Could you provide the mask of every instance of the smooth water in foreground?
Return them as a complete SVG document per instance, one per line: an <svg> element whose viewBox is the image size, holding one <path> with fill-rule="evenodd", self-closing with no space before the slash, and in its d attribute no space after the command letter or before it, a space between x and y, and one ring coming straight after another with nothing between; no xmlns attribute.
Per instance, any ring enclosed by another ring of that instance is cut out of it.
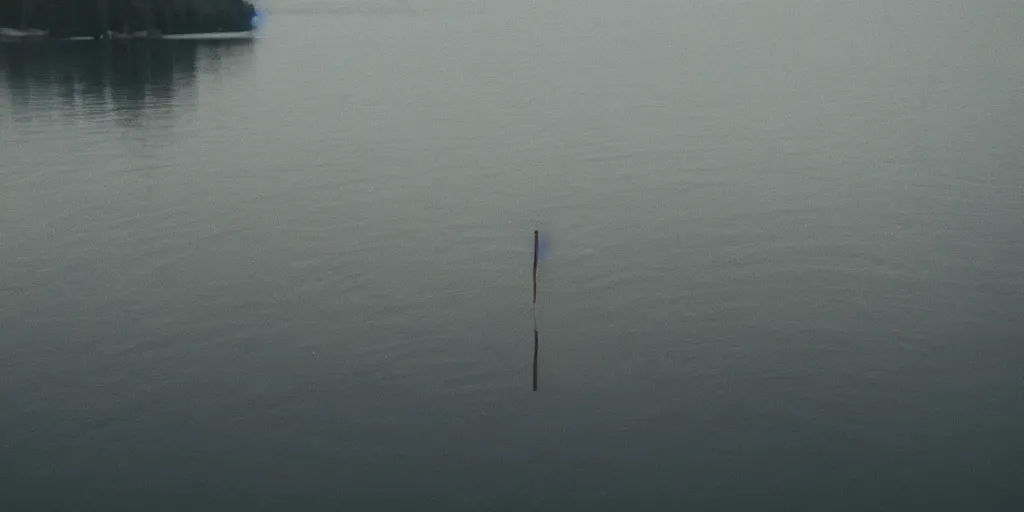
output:
<svg viewBox="0 0 1024 512"><path fill-rule="evenodd" d="M1024 73L1024 7L1011 0L882 2L601 0L561 1L266 2L266 29L259 40L0 45L0 507L4 510L611 510L1004 511L1024 509ZM530 390L533 349L530 280L533 229L550 237L550 254L540 267L538 392Z"/></svg>

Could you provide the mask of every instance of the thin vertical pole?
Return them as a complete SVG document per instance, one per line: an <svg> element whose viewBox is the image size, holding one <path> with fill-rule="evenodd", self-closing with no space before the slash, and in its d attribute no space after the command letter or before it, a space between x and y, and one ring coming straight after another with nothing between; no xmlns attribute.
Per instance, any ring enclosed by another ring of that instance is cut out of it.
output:
<svg viewBox="0 0 1024 512"><path fill-rule="evenodd" d="M537 291L537 275L538 263L539 241L539 231L535 229L534 234L533 275L533 297L532 302L534 306L536 305Z"/></svg>
<svg viewBox="0 0 1024 512"><path fill-rule="evenodd" d="M536 308L537 290L537 273L539 253L539 230L534 230L534 249L532 281L533 281L533 297L532 301L533 309L533 326L534 342L532 386L535 393L538 388L538 366L539 336L537 326Z"/></svg>

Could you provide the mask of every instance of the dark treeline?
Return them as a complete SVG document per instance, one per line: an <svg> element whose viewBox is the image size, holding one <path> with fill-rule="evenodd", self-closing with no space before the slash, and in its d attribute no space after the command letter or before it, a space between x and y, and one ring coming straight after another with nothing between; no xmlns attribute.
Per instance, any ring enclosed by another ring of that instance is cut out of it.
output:
<svg viewBox="0 0 1024 512"><path fill-rule="evenodd" d="M255 13L253 5L245 0L0 0L0 27L46 29L52 37L100 36L108 31L119 33L131 33L141 31L168 34L245 31L250 30Z"/></svg>

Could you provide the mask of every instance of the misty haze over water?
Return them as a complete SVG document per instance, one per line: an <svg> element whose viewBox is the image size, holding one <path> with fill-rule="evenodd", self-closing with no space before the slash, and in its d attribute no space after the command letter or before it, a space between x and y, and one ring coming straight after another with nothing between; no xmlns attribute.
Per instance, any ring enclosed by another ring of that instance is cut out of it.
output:
<svg viewBox="0 0 1024 512"><path fill-rule="evenodd" d="M0 506L5 510L655 510L1005 511L1024 508L1024 9L1018 1L667 1L274 0L262 2L264 28L258 41L166 41L0 44ZM539 391L532 392L531 250L534 228L551 240L538 276Z"/></svg>

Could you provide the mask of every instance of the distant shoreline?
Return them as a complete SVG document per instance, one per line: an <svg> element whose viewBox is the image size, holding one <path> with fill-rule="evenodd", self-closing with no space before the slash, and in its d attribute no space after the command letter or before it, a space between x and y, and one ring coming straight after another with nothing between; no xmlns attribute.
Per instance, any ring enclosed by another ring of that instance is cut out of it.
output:
<svg viewBox="0 0 1024 512"><path fill-rule="evenodd" d="M0 42L47 41L100 41L115 40L120 41L143 40L240 40L256 38L256 30L229 32L209 32L168 34L146 33L123 34L113 33L100 37L81 36L59 37L51 37L47 32L36 29L26 31L4 27L0 27Z"/></svg>
<svg viewBox="0 0 1024 512"><path fill-rule="evenodd" d="M0 38L7 40L38 39L124 39L163 38L169 35L216 34L227 33L238 34L251 31L256 27L257 12L253 4L245 0L0 0Z"/></svg>

